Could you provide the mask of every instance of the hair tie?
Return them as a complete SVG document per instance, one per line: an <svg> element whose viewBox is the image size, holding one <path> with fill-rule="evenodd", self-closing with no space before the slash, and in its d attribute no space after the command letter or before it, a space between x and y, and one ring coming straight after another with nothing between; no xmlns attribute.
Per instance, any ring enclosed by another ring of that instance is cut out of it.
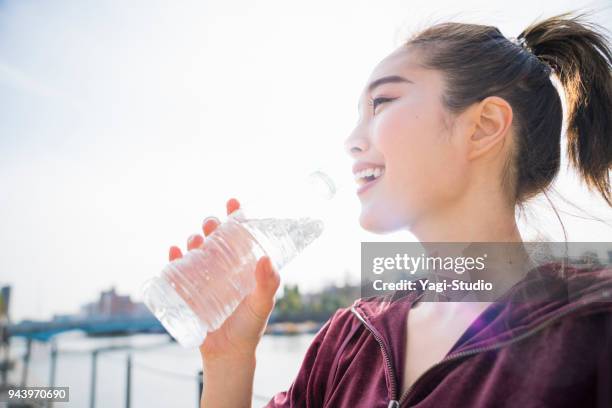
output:
<svg viewBox="0 0 612 408"><path fill-rule="evenodd" d="M540 63L547 67L552 71L556 72L556 69L547 61L545 61L538 57L529 46L528 46L524 37L520 36L520 38L515 37L511 37L507 38L514 44L517 45L531 54L537 58Z"/></svg>
<svg viewBox="0 0 612 408"><path fill-rule="evenodd" d="M520 38L514 37L510 37L509 39L513 44L517 45L526 50L530 52L532 52L526 43L526 42L524 37L518 37Z"/></svg>

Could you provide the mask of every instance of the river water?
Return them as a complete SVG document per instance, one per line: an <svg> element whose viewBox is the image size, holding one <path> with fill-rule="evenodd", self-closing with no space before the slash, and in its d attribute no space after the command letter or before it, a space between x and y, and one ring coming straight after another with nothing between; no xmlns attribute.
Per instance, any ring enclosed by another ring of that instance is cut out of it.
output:
<svg viewBox="0 0 612 408"><path fill-rule="evenodd" d="M126 371L128 354L132 354L131 408L178 407L194 408L199 406L197 373L202 368L198 351L181 348L178 344L168 341L168 336L159 334L98 338L90 338L78 333L66 333L56 339L58 353L55 386L70 386L70 403L56 403L54 407L90 407L92 367L92 349L112 347L131 347L131 350L121 349L98 352L95 397L95 407L126 407ZM300 367L303 357L314 336L312 333L292 336L279 336L265 335L257 348L257 366L254 381L253 407L261 407L275 394L288 388ZM49 343L33 342L27 380L29 386L48 386L50 377L50 347ZM10 376L14 383L19 383L23 372L22 357L25 351L25 341L13 338L11 345L11 355L19 361Z"/></svg>

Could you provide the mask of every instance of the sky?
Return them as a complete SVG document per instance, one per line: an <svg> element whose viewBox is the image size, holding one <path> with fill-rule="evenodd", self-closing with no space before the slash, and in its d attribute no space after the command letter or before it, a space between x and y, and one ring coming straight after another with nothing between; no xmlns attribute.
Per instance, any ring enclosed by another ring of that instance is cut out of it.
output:
<svg viewBox="0 0 612 408"><path fill-rule="evenodd" d="M357 121L357 99L373 67L414 31L435 22L449 20L495 25L507 36L515 36L533 20L578 8L598 9L593 20L612 30L612 8L608 1L515 1L507 3L484 1L439 1L417 2L384 0L238 1L114 1L108 0L0 1L0 284L12 284L11 315L14 320L50 318L53 314L72 313L111 286L139 301L142 283L163 269L170 244L184 247L187 236L200 231L201 221L208 215L224 216L225 200L237 196L249 215L249 203L274 212L266 203L278 202L283 192L317 168L327 169L344 187L329 206L327 228L322 237L282 271L283 283L297 283L305 292L332 283L359 281L359 250L361 241L415 241L408 231L378 236L363 230L358 224L359 204L350 175L351 160L343 150L343 143ZM597 196L586 191L572 172L561 172L556 188L590 214L612 219L610 211ZM530 219L521 221L525 231L556 241L564 239L546 202L534 202ZM612 227L564 215L569 241L612 241Z"/></svg>

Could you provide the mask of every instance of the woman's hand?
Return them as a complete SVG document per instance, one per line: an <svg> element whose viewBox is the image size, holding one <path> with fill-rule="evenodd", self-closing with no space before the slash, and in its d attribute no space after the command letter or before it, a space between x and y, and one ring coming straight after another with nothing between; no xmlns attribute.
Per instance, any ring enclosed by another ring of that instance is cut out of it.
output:
<svg viewBox="0 0 612 408"><path fill-rule="evenodd" d="M214 360L223 359L233 360L254 357L256 347L264 332L275 302L275 295L280 283L280 277L267 256L263 256L258 261L255 272L256 287L251 293L247 295L219 329L208 333L200 349L203 359L209 363ZM206 245L204 236L210 235L220 223L215 217L209 217L204 220L202 227L204 235L196 234L190 236L187 242L187 250L201 248ZM240 203L235 199L229 199L226 205L228 215L240 209ZM181 249L173 245L168 253L170 261L182 257Z"/></svg>

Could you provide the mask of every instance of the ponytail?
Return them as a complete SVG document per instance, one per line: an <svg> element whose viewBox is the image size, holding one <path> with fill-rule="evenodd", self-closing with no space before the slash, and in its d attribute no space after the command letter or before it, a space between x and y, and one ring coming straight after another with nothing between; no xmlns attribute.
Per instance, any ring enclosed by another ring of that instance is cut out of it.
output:
<svg viewBox="0 0 612 408"><path fill-rule="evenodd" d="M609 40L603 33L603 28L592 23L582 21L584 14L573 17L568 12L531 25L516 38L541 61L549 66L557 76L564 90L567 109L567 149L570 162L577 170L589 187L598 190L608 204L612 206L609 171L612 166L612 54L610 49Z"/></svg>

